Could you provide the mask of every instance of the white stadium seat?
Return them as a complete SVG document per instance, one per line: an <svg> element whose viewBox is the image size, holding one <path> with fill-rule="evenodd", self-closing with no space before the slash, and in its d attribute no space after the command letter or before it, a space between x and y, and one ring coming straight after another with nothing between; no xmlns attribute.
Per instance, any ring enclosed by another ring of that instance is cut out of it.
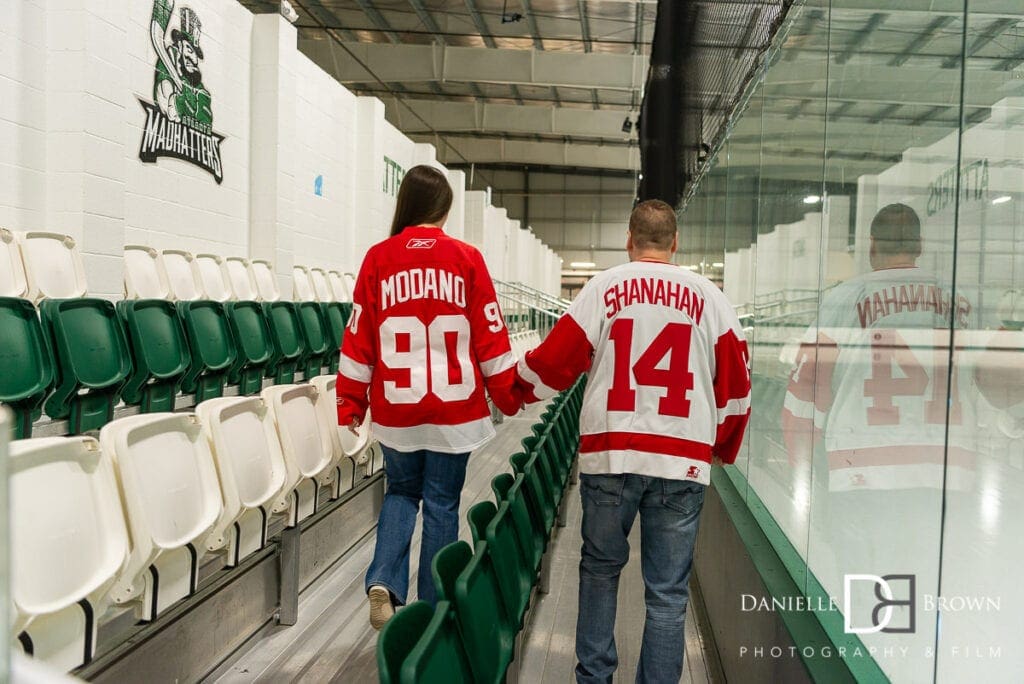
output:
<svg viewBox="0 0 1024 684"><path fill-rule="evenodd" d="M341 302L352 302L352 295L342 273L335 270L331 270L327 272L328 281L332 290L335 300Z"/></svg>
<svg viewBox="0 0 1024 684"><path fill-rule="evenodd" d="M85 297L88 288L82 258L75 240L71 236L55 233L30 231L18 235L25 269L27 284L27 298L37 302L44 298L62 299Z"/></svg>
<svg viewBox="0 0 1024 684"><path fill-rule="evenodd" d="M355 276L351 273L347 272L343 274L343 279L349 295L350 302L354 296L356 281Z"/></svg>
<svg viewBox="0 0 1024 684"><path fill-rule="evenodd" d="M190 253L182 250L167 249L162 251L161 256L169 281L173 299L180 301L192 301L204 298L204 293L199 282L194 256Z"/></svg>
<svg viewBox="0 0 1024 684"><path fill-rule="evenodd" d="M309 268L310 279L313 286L315 296L317 301L324 302L336 301L333 291L329 283L327 275L324 269L320 268Z"/></svg>
<svg viewBox="0 0 1024 684"><path fill-rule="evenodd" d="M280 300L280 292L276 275L272 265L269 261L257 259L250 262L250 269L253 280L255 282L260 301L271 302Z"/></svg>
<svg viewBox="0 0 1024 684"><path fill-rule="evenodd" d="M66 671L91 660L95 649L97 622L105 607L107 594L122 569L128 556L129 542L111 455L101 450L98 441L88 436L25 439L12 443L8 468L10 497L12 633L28 653Z"/></svg>
<svg viewBox="0 0 1024 684"><path fill-rule="evenodd" d="M223 262L224 274L232 294L232 299L239 301L254 301L258 299L258 293L256 283L251 273L249 260L243 257L228 257Z"/></svg>
<svg viewBox="0 0 1024 684"><path fill-rule="evenodd" d="M369 443L370 439L370 413L359 429L359 436L355 435L346 427L337 425L336 396L335 388L337 375L322 375L313 378L310 382L317 390L319 394L317 405L319 419L327 428L338 463L340 481L336 487L336 494L342 493L354 485L355 470L357 466L365 469L370 457Z"/></svg>
<svg viewBox="0 0 1024 684"><path fill-rule="evenodd" d="M249 554L261 549L266 543L267 523L273 504L283 493L287 484L287 472L275 425L263 401L257 397L214 398L199 404L195 410L211 447L217 466L224 507L221 516L206 541L206 548L211 551L226 549L227 565L232 567Z"/></svg>
<svg viewBox="0 0 1024 684"><path fill-rule="evenodd" d="M303 302L316 301L316 295L308 266L296 265L293 268L293 300L297 302Z"/></svg>
<svg viewBox="0 0 1024 684"><path fill-rule="evenodd" d="M158 251L150 247L141 245L124 245L124 275L125 295L126 299L170 299L171 291L169 279Z"/></svg>
<svg viewBox="0 0 1024 684"><path fill-rule="evenodd" d="M23 298L27 296L28 286L20 246L13 232L6 229L0 228L0 296Z"/></svg>
<svg viewBox="0 0 1024 684"><path fill-rule="evenodd" d="M156 413L125 417L109 423L100 430L100 442L104 451L113 456L118 472L132 543L128 564L110 594L116 604L134 604L137 618L152 621L167 607L195 591L202 545L221 515L222 507L220 487L210 446L195 415L187 413Z"/></svg>
<svg viewBox="0 0 1024 684"><path fill-rule="evenodd" d="M261 395L275 422L288 473L287 477L290 494L288 526L293 526L316 512L319 485L333 483L335 474L333 468L336 456L334 452L330 433L320 420L317 411L318 391L311 384L298 385L279 385L266 388ZM280 501L274 511L281 512Z"/></svg>
<svg viewBox="0 0 1024 684"><path fill-rule="evenodd" d="M200 285L204 293L205 299L221 302L231 301L232 297L232 291L225 277L223 266L224 261L222 257L212 254L196 254L195 259L196 271Z"/></svg>

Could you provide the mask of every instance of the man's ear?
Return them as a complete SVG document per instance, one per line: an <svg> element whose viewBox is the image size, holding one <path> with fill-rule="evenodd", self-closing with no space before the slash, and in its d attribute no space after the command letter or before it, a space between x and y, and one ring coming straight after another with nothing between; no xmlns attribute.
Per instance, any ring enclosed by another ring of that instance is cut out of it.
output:
<svg viewBox="0 0 1024 684"><path fill-rule="evenodd" d="M670 249L671 254L675 254L677 250L678 246L678 232L673 238L673 240Z"/></svg>
<svg viewBox="0 0 1024 684"><path fill-rule="evenodd" d="M627 230L627 238L625 248L627 252L632 252L634 248L631 232Z"/></svg>

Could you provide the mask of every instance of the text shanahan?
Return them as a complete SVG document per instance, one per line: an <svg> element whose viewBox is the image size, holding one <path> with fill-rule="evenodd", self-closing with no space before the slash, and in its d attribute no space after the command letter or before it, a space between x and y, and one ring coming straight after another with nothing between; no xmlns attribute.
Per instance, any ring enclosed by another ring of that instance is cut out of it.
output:
<svg viewBox="0 0 1024 684"><path fill-rule="evenodd" d="M628 306L639 304L649 304L674 308L686 313L696 324L700 324L705 305L705 299L698 293L678 281L647 277L649 278L630 278L612 286L604 292L603 299L606 309L606 318L611 318Z"/></svg>

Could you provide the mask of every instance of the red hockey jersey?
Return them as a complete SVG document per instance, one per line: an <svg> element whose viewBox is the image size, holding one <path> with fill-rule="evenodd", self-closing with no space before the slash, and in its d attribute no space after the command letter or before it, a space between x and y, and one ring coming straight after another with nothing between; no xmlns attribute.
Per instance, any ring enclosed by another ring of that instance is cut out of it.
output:
<svg viewBox="0 0 1024 684"><path fill-rule="evenodd" d="M580 472L596 474L628 473L709 483L712 454L729 464L735 461L750 414L750 384L747 346L734 310L720 290L708 280L676 265L641 260L604 271L589 282L541 345L519 362L517 383L523 387L527 402L544 398L570 386L581 373L590 370L580 417Z"/></svg>
<svg viewBox="0 0 1024 684"><path fill-rule="evenodd" d="M383 444L400 451L427 449L447 453L463 453L479 447L495 435L484 387L500 410L511 416L522 405L515 384L515 359L490 276L479 251L433 227L412 227L372 247L365 257L353 293L353 310L342 346L337 385L337 409L339 425L349 425L353 418L364 419L368 404L372 409L372 432Z"/></svg>

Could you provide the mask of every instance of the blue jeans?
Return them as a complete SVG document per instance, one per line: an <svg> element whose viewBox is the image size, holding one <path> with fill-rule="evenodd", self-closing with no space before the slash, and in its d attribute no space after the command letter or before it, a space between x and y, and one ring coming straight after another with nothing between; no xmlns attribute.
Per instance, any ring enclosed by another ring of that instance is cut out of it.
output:
<svg viewBox="0 0 1024 684"><path fill-rule="evenodd" d="M387 588L398 605L406 604L409 584L410 547L421 500L423 504L423 524L417 587L418 598L434 605L437 600L431 572L431 563L435 552L458 539L459 507L469 453L449 454L423 450L403 453L381 444L384 455L387 487L378 521L375 552L365 580L365 590L376 585Z"/></svg>
<svg viewBox="0 0 1024 684"><path fill-rule="evenodd" d="M628 535L639 510L641 525L641 564L645 587L646 616L636 682L677 684L682 674L684 646L684 623L689 594L688 585L705 486L696 483L635 475L584 475L580 477L583 511L576 652L577 657L576 678L579 683L610 683L618 664L614 633L619 576L629 557Z"/></svg>

